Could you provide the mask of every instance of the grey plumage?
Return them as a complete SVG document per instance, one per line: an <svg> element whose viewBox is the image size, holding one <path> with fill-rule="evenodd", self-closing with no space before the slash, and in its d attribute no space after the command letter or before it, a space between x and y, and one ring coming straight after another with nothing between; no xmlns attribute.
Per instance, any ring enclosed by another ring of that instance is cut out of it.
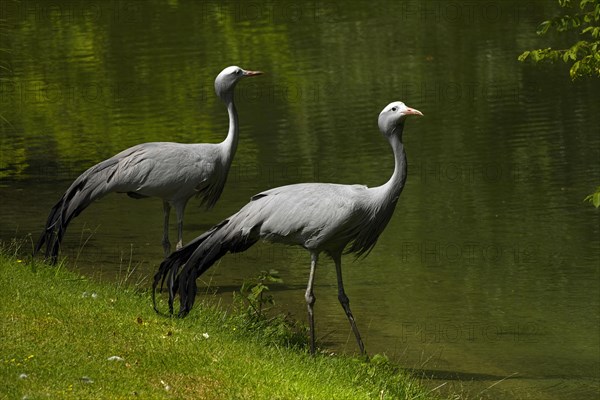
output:
<svg viewBox="0 0 600 400"><path fill-rule="evenodd" d="M175 296L179 293L180 305L179 316L186 316L193 306L197 289L195 280L227 252L242 252L261 239L277 243L302 246L311 253L311 270L305 298L307 303L311 336L311 352L315 349L313 307L315 299L312 288L318 256L323 251L335 261L338 284L338 297L349 320L361 352L364 353L364 347L349 307L349 301L344 291L341 270L341 257L343 252L366 255L373 247L392 215L406 179L406 158L402 141L402 133L406 116L423 114L399 102L393 102L379 114L379 128L390 142L395 158L395 168L392 177L384 185L372 188L364 186L317 183L297 184L275 188L255 195L250 202L237 212L165 259L154 277L153 295L159 285L166 284L169 291L169 307L172 314Z"/></svg>
<svg viewBox="0 0 600 400"><path fill-rule="evenodd" d="M229 116L229 130L225 140L217 144L186 144L167 142L155 142L136 145L90 168L78 177L52 209L47 220L45 229L35 247L34 255L46 244L45 256L56 262L61 242L69 223L94 201L112 192L126 193L133 198L157 197L163 200L164 223L163 230L163 246L166 257L170 252L170 244L168 234L170 207L174 207L177 215L178 229L178 238L177 249L182 246L183 215L188 200L195 195L200 197L202 204L209 208L213 207L220 196L224 187L231 162L236 151L239 131L237 113L234 103L234 89L240 78L262 74L258 71L247 71L235 66L224 69L215 80L215 92L226 104Z"/></svg>

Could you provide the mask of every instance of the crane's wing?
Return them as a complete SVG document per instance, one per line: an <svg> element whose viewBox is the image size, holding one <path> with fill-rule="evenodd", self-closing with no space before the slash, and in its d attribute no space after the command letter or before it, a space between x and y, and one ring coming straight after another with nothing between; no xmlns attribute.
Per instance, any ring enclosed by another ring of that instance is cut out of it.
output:
<svg viewBox="0 0 600 400"><path fill-rule="evenodd" d="M167 200L184 197L189 197L209 186L214 175L218 161L218 151L214 146L206 145L186 145L175 143L147 143L133 147L95 166L103 169L106 165L111 166L105 175L105 183L108 191L134 193L138 195L159 197Z"/></svg>
<svg viewBox="0 0 600 400"><path fill-rule="evenodd" d="M256 194L249 203L228 220L233 225L229 228L234 231L240 230L245 235L255 233L265 240L289 244L297 244L310 249L315 249L325 246L342 248L357 235L359 230L372 217L368 206L370 195L366 186L311 183L283 186Z"/></svg>

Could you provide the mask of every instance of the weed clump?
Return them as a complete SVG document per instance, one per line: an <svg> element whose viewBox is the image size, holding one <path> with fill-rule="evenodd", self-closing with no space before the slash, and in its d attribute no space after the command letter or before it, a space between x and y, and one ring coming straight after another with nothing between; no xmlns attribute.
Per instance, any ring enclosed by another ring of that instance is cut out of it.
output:
<svg viewBox="0 0 600 400"><path fill-rule="evenodd" d="M257 277L244 281L239 291L234 293L234 314L233 319L245 334L252 333L263 342L268 345L283 346L298 349L307 349L308 343L308 331L307 327L291 318L289 314L273 313L274 299L270 292L268 284L283 283L276 270L262 270Z"/></svg>

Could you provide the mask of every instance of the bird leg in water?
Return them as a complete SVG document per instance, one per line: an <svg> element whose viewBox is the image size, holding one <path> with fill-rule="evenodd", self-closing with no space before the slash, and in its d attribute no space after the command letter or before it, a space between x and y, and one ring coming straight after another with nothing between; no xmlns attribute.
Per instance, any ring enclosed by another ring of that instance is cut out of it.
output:
<svg viewBox="0 0 600 400"><path fill-rule="evenodd" d="M183 223L185 207L185 202L183 205L179 204L175 204L175 208L177 221L178 241L176 245L176 250L178 250L183 247Z"/></svg>
<svg viewBox="0 0 600 400"><path fill-rule="evenodd" d="M338 298L346 314L351 326L353 332L356 338L357 343L360 349L361 355L366 355L362 340L349 305L349 299L345 293L342 278L341 259L341 255L337 255L333 258L336 266L336 270L338 285Z"/></svg>
<svg viewBox="0 0 600 400"><path fill-rule="evenodd" d="M169 219L170 211L171 207L168 201L163 201L164 222L163 231L163 236L162 243L164 251L165 258L169 256L171 252L171 245L168 238L169 234Z"/></svg>
<svg viewBox="0 0 600 400"><path fill-rule="evenodd" d="M313 285L315 274L316 265L318 260L318 253L311 253L311 266L308 283L305 295L305 299L307 304L309 325L310 331L310 351L313 356L315 353L315 337L314 320L314 316L313 307L316 300L313 291Z"/></svg>

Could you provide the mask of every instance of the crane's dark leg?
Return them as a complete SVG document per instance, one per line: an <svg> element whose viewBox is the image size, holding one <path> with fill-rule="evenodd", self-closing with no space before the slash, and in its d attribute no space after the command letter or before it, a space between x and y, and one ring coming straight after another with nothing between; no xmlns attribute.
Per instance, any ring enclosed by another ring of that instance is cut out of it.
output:
<svg viewBox="0 0 600 400"><path fill-rule="evenodd" d="M169 241L169 219L170 211L171 207L168 201L163 201L164 224L163 227L163 236L162 243L165 257L171 254L171 245Z"/></svg>
<svg viewBox="0 0 600 400"><path fill-rule="evenodd" d="M184 212L186 204L184 203L182 204L175 204L175 209L176 213L177 223L178 241L176 245L176 249L179 250L182 246L183 248L183 226Z"/></svg>
<svg viewBox="0 0 600 400"><path fill-rule="evenodd" d="M362 355L366 355L364 345L357 327L352 313L350 309L349 303L349 299L345 293L343 284L341 264L341 255L337 255L333 257L336 267L336 271L338 284L338 298L343 308L350 323L353 332Z"/></svg>
<svg viewBox="0 0 600 400"><path fill-rule="evenodd" d="M316 300L313 291L313 285L315 274L316 267L318 259L318 253L311 253L311 265L308 283L305 295L306 305L307 303L309 325L310 331L310 351L313 356L315 353L315 337L314 320L314 316L313 307Z"/></svg>

